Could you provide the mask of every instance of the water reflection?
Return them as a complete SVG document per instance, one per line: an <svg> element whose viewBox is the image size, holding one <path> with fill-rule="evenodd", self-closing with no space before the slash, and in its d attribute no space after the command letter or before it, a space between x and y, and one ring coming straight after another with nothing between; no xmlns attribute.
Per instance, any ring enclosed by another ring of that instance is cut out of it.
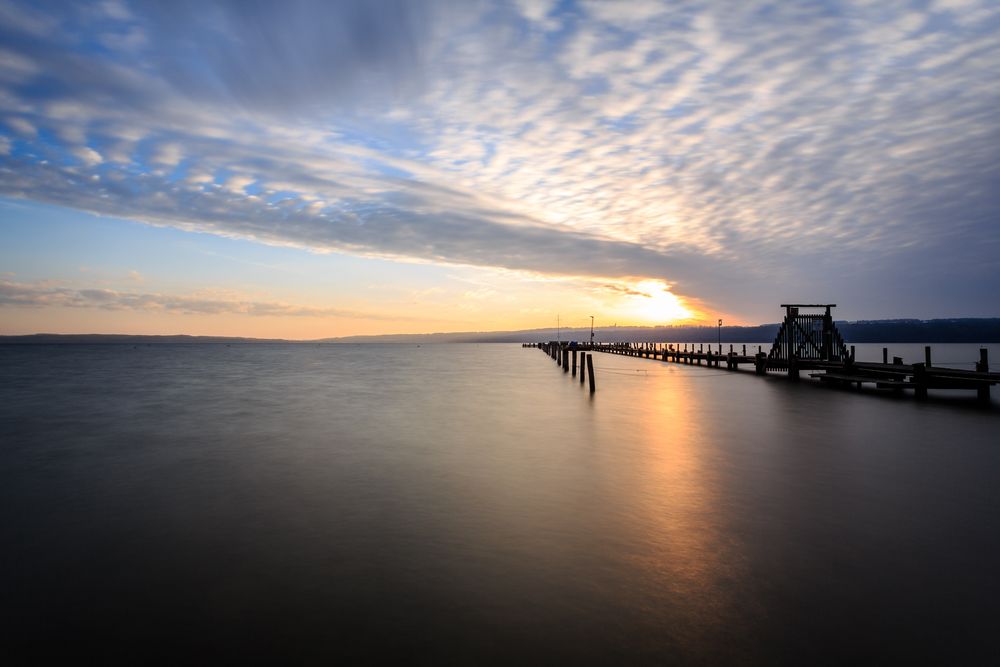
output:
<svg viewBox="0 0 1000 667"><path fill-rule="evenodd" d="M108 347L0 350L0 517L12 538L4 578L9 634L41 644L54 634L118 655L142 658L144 647L182 644L204 656L244 654L295 662L385 657L395 650L437 661L694 662L849 659L914 649L927 656L987 656L992 619L1000 616L1000 586L992 572L1000 551L996 416L821 390L796 389L782 381L598 354L598 392L593 396L540 352L514 346L168 347L127 350Z"/></svg>

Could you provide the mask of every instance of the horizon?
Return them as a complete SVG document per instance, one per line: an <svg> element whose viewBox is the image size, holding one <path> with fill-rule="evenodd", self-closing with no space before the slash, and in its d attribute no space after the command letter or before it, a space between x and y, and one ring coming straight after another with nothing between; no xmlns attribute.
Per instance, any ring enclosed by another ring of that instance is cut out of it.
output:
<svg viewBox="0 0 1000 667"><path fill-rule="evenodd" d="M314 340L362 336L516 331L597 326L746 326L780 317L779 303L834 301L836 320L996 318L1000 282L1000 194L1000 115L1000 6L984 0L940 0L895 3L835 2L800 7L778 2L685 3L524 0L482 3L301 0L280 4L108 1L77 4L9 0L0 11L0 335L180 335Z"/></svg>
<svg viewBox="0 0 1000 667"><path fill-rule="evenodd" d="M537 327L522 329L448 331L437 331L402 333L354 334L339 337L307 338L256 337L252 336L205 334L170 333L130 334L116 332L34 332L26 334L7 334L0 331L0 338L25 338L50 336L60 338L112 337L129 338L206 338L268 342L272 341L311 343L363 338L431 338L453 336L507 336L519 334L537 335L541 332L588 333L590 327ZM777 322L718 326L707 323L683 323L644 325L618 324L595 328L595 334L617 331L640 333L645 330L666 329L681 329L729 332L733 330L778 328L781 323ZM898 318L878 320L834 320L835 324L842 326L853 326L932 325L958 321L967 323L1000 322L1000 318L981 317L977 318ZM886 338L886 342L895 342Z"/></svg>

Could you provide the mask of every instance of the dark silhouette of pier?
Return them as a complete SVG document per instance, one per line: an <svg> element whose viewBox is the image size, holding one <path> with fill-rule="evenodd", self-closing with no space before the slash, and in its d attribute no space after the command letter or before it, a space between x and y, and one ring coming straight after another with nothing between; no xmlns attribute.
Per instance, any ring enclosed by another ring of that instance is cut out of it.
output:
<svg viewBox="0 0 1000 667"><path fill-rule="evenodd" d="M917 399L926 399L930 389L975 390L979 401L989 403L991 386L1000 383L1000 373L989 372L988 349L981 348L973 371L932 365L932 348L926 345L924 362L905 364L898 356L889 361L887 348L883 348L883 363L856 362L854 346L848 346L835 327L831 311L837 304L781 304L787 313L768 352L760 346L748 352L746 344L738 351L730 344L724 353L722 343L713 351L712 345L682 344L618 342L582 343L559 341L523 345L544 350L568 373L572 357L572 372L576 375L578 351L581 355L581 384L584 364L590 377L590 391L595 391L592 356L594 352L623 355L680 364L698 365L735 371L750 365L757 375L780 374L795 382L805 373L825 384L844 386L872 385L876 389L897 392L912 391Z"/></svg>

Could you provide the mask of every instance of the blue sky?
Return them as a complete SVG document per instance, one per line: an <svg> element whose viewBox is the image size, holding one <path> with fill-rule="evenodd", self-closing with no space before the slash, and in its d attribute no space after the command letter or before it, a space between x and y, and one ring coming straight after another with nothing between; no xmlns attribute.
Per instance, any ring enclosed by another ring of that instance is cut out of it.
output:
<svg viewBox="0 0 1000 667"><path fill-rule="evenodd" d="M916 2L388 2L0 2L0 312L5 334L40 330L219 333L300 337L402 331L479 330L549 325L558 312L571 322L589 323L589 317L646 324L721 316L732 322L774 321L779 303L794 300L838 302L842 318L996 316L1000 283L1000 3L963 0Z"/></svg>

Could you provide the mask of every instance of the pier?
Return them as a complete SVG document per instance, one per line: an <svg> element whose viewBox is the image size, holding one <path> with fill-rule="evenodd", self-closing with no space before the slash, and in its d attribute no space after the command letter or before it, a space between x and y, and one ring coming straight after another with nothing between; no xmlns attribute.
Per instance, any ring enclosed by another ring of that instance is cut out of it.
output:
<svg viewBox="0 0 1000 667"><path fill-rule="evenodd" d="M584 363L590 378L590 391L595 392L592 357L595 352L622 355L669 363L704 366L736 372L750 368L757 375L777 374L797 382L803 373L825 385L845 387L869 385L876 389L899 393L912 391L916 399L927 399L928 390L938 389L975 391L980 402L989 403L991 386L1000 383L1000 373L989 371L988 349L981 348L973 371L932 365L932 347L925 346L924 362L906 364L898 357L889 358L887 348L883 348L883 359L881 363L855 361L855 348L846 344L835 327L831 313L836 304L782 304L786 315L769 350L765 351L763 345L754 346L741 345L738 351L733 344L725 350L720 342L715 349L709 344L636 343L632 342L584 343L556 341L523 345L544 350L568 373L572 355L572 373L577 374L577 354L581 354L580 379L582 384Z"/></svg>

